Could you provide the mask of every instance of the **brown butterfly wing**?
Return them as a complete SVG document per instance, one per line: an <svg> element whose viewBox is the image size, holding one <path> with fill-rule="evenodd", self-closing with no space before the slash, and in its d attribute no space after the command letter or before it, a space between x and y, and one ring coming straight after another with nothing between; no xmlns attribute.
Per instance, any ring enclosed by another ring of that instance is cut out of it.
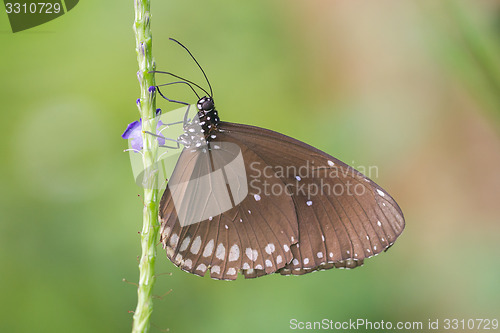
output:
<svg viewBox="0 0 500 333"><path fill-rule="evenodd" d="M248 193L240 203L221 213L188 225L181 223L177 211L190 208L199 211L194 214L203 216L203 210L207 210L217 202L223 201L224 193L214 196L213 191L206 191L220 186L225 181L213 173L226 165L225 174L227 178L233 178L232 185L240 185L236 176L231 176L237 173L227 168L228 162L232 157L224 148L224 144L232 139L221 134L218 139L211 142L208 149L184 149L181 155L160 203L161 241L171 261L185 271L202 276L209 270L211 278L231 280L235 279L240 271L249 277L272 273L282 268L292 260L291 247L298 237L298 225L292 198L286 195L257 197ZM244 161L252 160L264 163L255 153L242 145L241 152ZM273 176L268 182L282 186L281 180ZM228 186L228 193L234 194L239 189ZM174 196L180 198L181 204L175 202ZM180 193L172 195L172 191Z"/></svg>
<svg viewBox="0 0 500 333"><path fill-rule="evenodd" d="M302 274L318 269L325 269L335 267L354 268L362 264L364 259L380 253L391 246L404 229L404 219L402 211L390 195L370 179L346 164L323 152L302 142L281 134L260 128L232 123L221 123L220 128L224 130L226 135L244 144L261 157L265 164L272 166L275 171L287 169L279 175L283 183L293 189L293 199L299 227L299 241L292 246L293 260L279 271L283 274Z"/></svg>
<svg viewBox="0 0 500 333"><path fill-rule="evenodd" d="M394 200L374 182L344 163L321 151L302 142L275 132L256 127L229 123L219 123L220 132L209 144L210 149L184 149L160 203L161 239L170 260L184 270L202 276L210 269L212 279L235 279L239 270L247 277L256 277L275 272L283 274L303 274L311 271L336 267L353 268L362 264L364 259L379 253L391 246L404 228L403 214ZM224 191L214 191L224 183L230 193L239 191L226 184L237 184L248 188L248 195L241 202L220 214L193 224L185 225L179 222L178 210L184 217L194 207L204 207L208 210L219 203ZM235 173L227 170L225 180L211 176L210 171L223 167L233 157L223 148L226 141L240 147L244 163L246 180L230 176ZM174 204L170 186L175 190L174 197L182 197L181 204ZM358 189L356 193L346 191L349 187ZM201 182L196 180L208 176L208 181ZM189 184L182 187L175 184ZM313 193L313 189L323 189ZM218 146L218 151L211 149Z"/></svg>

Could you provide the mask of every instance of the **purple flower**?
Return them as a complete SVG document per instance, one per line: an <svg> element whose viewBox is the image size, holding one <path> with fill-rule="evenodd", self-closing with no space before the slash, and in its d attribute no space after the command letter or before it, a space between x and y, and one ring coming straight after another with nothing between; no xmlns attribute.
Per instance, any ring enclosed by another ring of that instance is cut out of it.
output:
<svg viewBox="0 0 500 333"><path fill-rule="evenodd" d="M138 120L140 121L135 121L129 124L126 129L122 135L122 139L130 139L132 148L140 151L143 147L143 142L141 134L142 130L142 119ZM158 137L158 141L159 145L164 145L166 140L162 137ZM158 129L165 124L158 120L157 131L157 135L161 135Z"/></svg>

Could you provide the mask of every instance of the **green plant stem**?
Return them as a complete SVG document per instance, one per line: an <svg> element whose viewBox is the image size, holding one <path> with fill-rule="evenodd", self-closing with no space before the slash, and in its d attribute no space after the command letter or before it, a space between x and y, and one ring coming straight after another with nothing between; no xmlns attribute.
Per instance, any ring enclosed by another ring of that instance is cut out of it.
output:
<svg viewBox="0 0 500 333"><path fill-rule="evenodd" d="M138 286L138 302L133 318L133 326L132 333L149 332L150 320L153 309L153 302L152 295L155 278L156 245L158 240L158 194L157 183L158 173L151 167L156 163L158 145L157 139L151 135L145 134L146 131L156 133L157 120L155 118L155 92L149 92L149 88L155 85L154 74L149 72L155 70L155 65L152 54L152 37L150 27L150 0L135 0L135 17L134 28L136 40L136 49L139 68L137 75L140 83L141 95L139 108L142 120L143 142L143 162L145 171L144 182L144 194L143 225L141 235L141 245L142 253L139 265L140 276Z"/></svg>

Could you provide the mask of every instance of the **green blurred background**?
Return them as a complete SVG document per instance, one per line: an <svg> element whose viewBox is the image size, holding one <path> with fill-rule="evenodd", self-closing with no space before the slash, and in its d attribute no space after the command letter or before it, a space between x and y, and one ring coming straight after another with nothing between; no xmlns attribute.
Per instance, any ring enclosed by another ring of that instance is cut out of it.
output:
<svg viewBox="0 0 500 333"><path fill-rule="evenodd" d="M174 37L186 44L204 67L213 86L221 119L270 128L311 144L354 166L378 166L378 182L397 200L406 216L407 228L392 249L355 270L331 270L299 277L268 276L254 280L219 281L193 276L174 267L158 246L157 273L172 272L157 279L156 294L174 291L155 303L152 332L168 328L173 332L288 332L292 317L300 321L365 319L376 321L488 318L500 318L500 202L500 1L269 1L152 1L154 53L158 69L170 70L203 84L202 76L185 53L167 38ZM125 149L128 143L119 137L128 123L138 118L135 102L139 95L133 23L133 1L81 1L70 13L36 28L12 35L5 12L0 15L1 179L0 206L0 332L130 332L132 314L126 312L135 308L136 288L121 280L137 281L142 204ZM173 88L168 93L178 99L196 102L187 89ZM166 110L178 108L159 100L159 106ZM167 77L157 77L157 83L169 82Z"/></svg>

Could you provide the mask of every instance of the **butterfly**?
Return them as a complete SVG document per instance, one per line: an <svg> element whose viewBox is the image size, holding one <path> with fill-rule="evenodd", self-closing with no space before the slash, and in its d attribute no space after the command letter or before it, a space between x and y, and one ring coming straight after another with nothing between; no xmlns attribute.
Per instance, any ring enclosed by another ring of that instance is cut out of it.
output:
<svg viewBox="0 0 500 333"><path fill-rule="evenodd" d="M299 275L319 270L334 268L355 268L362 265L365 259L387 250L397 239L405 227L403 213L394 199L376 183L353 168L330 155L307 144L274 131L252 126L221 121L213 99L212 89L207 77L194 57L183 45L173 40L185 48L203 72L210 88L210 93L194 83L167 72L162 72L182 79L179 83L191 84L203 90L207 95L198 99L196 116L191 120L184 119L184 133L176 140L182 151L160 202L159 213L161 242L169 259L184 271L201 276L208 272L212 279L235 280L240 272L247 279L275 273Z"/></svg>

